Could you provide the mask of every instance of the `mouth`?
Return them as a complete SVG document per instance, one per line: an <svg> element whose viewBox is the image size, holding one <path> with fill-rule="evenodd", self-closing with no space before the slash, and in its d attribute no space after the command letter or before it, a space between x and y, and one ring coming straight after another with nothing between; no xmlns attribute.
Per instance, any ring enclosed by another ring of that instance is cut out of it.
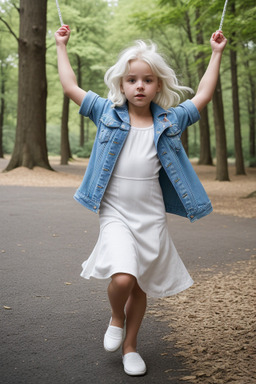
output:
<svg viewBox="0 0 256 384"><path fill-rule="evenodd" d="M143 94L138 94L134 97L139 98L144 98L146 96Z"/></svg>

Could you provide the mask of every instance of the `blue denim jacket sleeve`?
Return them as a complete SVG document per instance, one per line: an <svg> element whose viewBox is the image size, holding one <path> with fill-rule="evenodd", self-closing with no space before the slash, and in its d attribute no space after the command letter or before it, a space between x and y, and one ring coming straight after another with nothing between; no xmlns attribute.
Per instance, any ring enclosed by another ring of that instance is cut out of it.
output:
<svg viewBox="0 0 256 384"><path fill-rule="evenodd" d="M106 104L106 99L102 98L97 94L91 91L88 91L81 104L79 111L80 114L91 119L97 127L101 116L102 116L103 111Z"/></svg>
<svg viewBox="0 0 256 384"><path fill-rule="evenodd" d="M179 105L175 108L173 108L173 110L176 115L179 122L179 126L182 132L189 126L193 124L199 120L200 119L200 115L198 110L191 100L189 100L189 99Z"/></svg>

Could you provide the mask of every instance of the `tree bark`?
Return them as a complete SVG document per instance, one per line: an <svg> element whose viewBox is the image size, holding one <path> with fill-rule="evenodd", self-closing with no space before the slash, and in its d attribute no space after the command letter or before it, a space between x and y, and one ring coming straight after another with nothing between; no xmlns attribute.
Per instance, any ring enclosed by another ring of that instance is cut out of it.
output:
<svg viewBox="0 0 256 384"><path fill-rule="evenodd" d="M189 157L189 132L187 128L185 131L183 131L181 138L182 144L185 150L188 157ZM189 69L189 65L188 58L186 55L185 60L187 70L189 85L192 89L192 83L190 74Z"/></svg>
<svg viewBox="0 0 256 384"><path fill-rule="evenodd" d="M240 113L239 96L238 92L237 69L237 55L235 50L231 49L230 52L231 74L232 80L232 95L233 109L234 131L234 141L235 149L236 171L236 175L246 175L244 164L242 145L241 127L240 120Z"/></svg>
<svg viewBox="0 0 256 384"><path fill-rule="evenodd" d="M251 103L248 103L249 123L249 152L251 159L252 163L255 164L255 160L253 160L256 156L256 149L255 142L256 138L255 129L255 124L256 118L255 120L256 110L256 98L255 85L253 80L250 76L251 97Z"/></svg>
<svg viewBox="0 0 256 384"><path fill-rule="evenodd" d="M69 131L68 127L69 115L69 109L70 99L65 95L64 94L63 99L62 117L61 128L61 165L67 165L70 158L72 158L69 141Z"/></svg>
<svg viewBox="0 0 256 384"><path fill-rule="evenodd" d="M208 114L208 110L207 106L200 112L201 118L199 121L200 133L200 151L199 160L198 164L213 165L212 157L211 153L210 136L210 130ZM198 62L197 69L199 80L202 78L205 72L206 68L204 60L204 54L201 52L199 52L196 57L196 59ZM203 32L199 22L196 26L196 41L199 46L204 44ZM199 9L196 9L196 16L198 20L200 14Z"/></svg>
<svg viewBox="0 0 256 384"><path fill-rule="evenodd" d="M82 87L82 78L81 59L79 55L77 53L77 77L78 85L81 89ZM85 139L84 128L84 116L81 115L80 118L80 138L79 142L81 148L82 146L83 148Z"/></svg>
<svg viewBox="0 0 256 384"><path fill-rule="evenodd" d="M242 145L241 127L240 120L240 111L239 98L238 85L237 62L237 56L235 38L235 32L233 32L230 41L231 48L230 51L231 77L232 85L231 87L232 89L233 115L234 125L234 141L235 149L236 171L236 175L246 175L244 164ZM232 13L235 14L235 4L233 1L231 4Z"/></svg>
<svg viewBox="0 0 256 384"><path fill-rule="evenodd" d="M216 179L220 181L229 181L227 154L226 136L225 125L224 114L222 94L221 83L220 77L219 75L216 88L212 99L213 103L213 110L215 126L216 146L216 157L217 161L216 174Z"/></svg>
<svg viewBox="0 0 256 384"><path fill-rule="evenodd" d="M249 166L252 167L256 166L256 147L255 142L256 138L256 134L255 130L256 126L256 86L253 74L253 70L251 69L249 55L249 49L248 45L244 45L243 57L245 57L244 63L248 77L248 81L249 87L246 83L245 88L247 96L247 104L249 123L249 155L250 157L249 162Z"/></svg>
<svg viewBox="0 0 256 384"><path fill-rule="evenodd" d="M4 157L3 148L3 132L4 120L5 102L5 80L4 75L3 64L1 61L1 87L0 106L0 158L2 158Z"/></svg>
<svg viewBox="0 0 256 384"><path fill-rule="evenodd" d="M46 35L46 26L47 0L42 0L38 1L32 0L20 0L20 27L18 43L19 61L18 106L16 134L14 150L10 161L6 169L8 171L17 167L22 166L32 169L35 166L51 169L48 159L46 139L46 100L47 94L46 67L45 63L46 45L45 39Z"/></svg>
<svg viewBox="0 0 256 384"><path fill-rule="evenodd" d="M183 133L181 137L182 143L188 157L189 155L189 132L187 128ZM193 43L192 33L191 32L190 17L188 12L186 12L185 15L185 29L187 33L189 41L192 43ZM185 57L186 70L187 68L188 81L189 87L193 88L192 83L192 81L189 69L189 61L187 55Z"/></svg>

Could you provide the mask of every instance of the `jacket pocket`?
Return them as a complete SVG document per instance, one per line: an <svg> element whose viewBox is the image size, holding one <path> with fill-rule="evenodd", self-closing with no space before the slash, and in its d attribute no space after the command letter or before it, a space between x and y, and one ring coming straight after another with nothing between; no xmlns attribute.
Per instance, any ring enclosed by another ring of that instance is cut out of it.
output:
<svg viewBox="0 0 256 384"><path fill-rule="evenodd" d="M100 143L105 143L109 141L112 133L113 132L112 129L108 128L104 126L103 125L100 131L99 136L99 138L98 139Z"/></svg>
<svg viewBox="0 0 256 384"><path fill-rule="evenodd" d="M116 129L120 127L120 122L117 121L110 116L106 114L104 116L103 114L100 120L101 125L100 126L99 141L100 143L104 143L109 141L114 129Z"/></svg>
<svg viewBox="0 0 256 384"><path fill-rule="evenodd" d="M181 131L177 125L173 125L172 127L166 129L164 133L168 141L168 143L174 150L178 152L181 149L182 145L180 135L181 137Z"/></svg>

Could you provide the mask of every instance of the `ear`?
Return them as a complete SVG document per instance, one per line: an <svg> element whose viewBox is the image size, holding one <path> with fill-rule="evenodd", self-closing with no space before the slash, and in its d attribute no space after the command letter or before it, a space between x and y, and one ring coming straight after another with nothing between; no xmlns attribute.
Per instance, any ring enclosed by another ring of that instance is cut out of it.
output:
<svg viewBox="0 0 256 384"><path fill-rule="evenodd" d="M160 92L162 89L162 80L158 78L158 85L157 92Z"/></svg>
<svg viewBox="0 0 256 384"><path fill-rule="evenodd" d="M121 79L120 83L120 87L121 93L124 93L123 84L123 80Z"/></svg>

